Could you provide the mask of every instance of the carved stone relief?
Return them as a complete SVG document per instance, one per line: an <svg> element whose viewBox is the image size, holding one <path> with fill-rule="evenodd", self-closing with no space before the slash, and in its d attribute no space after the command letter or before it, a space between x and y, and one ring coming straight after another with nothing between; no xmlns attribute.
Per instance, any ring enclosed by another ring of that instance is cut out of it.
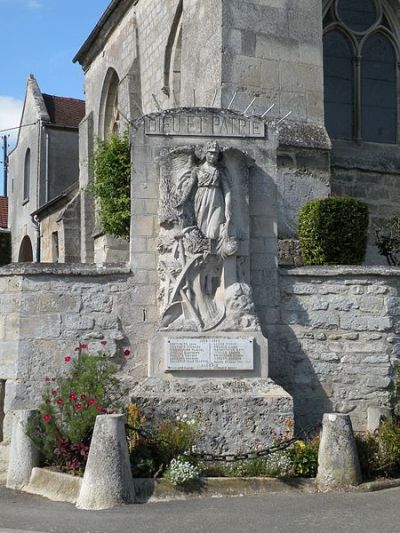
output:
<svg viewBox="0 0 400 533"><path fill-rule="evenodd" d="M219 147L217 142L213 141L204 146L187 146L163 152L160 158L160 201L159 212L160 232L158 245L160 286L161 329L179 331L230 331L247 330L254 331L259 329L249 284L249 260L248 256L249 242L248 183L249 166L254 162L237 149Z"/></svg>

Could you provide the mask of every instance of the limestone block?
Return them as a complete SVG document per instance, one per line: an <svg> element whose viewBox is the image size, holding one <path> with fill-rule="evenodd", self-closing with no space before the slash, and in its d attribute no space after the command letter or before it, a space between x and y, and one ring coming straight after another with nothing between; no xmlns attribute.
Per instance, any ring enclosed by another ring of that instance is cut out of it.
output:
<svg viewBox="0 0 400 533"><path fill-rule="evenodd" d="M361 473L358 455L351 422L349 415L331 413L324 415L322 432L318 458L317 486L320 491L325 492L332 490L344 490L361 482Z"/></svg>
<svg viewBox="0 0 400 533"><path fill-rule="evenodd" d="M368 420L367 431L373 432L378 429L382 421L386 419L391 418L392 414L391 409L387 407L377 406L369 406L367 410L368 416Z"/></svg>
<svg viewBox="0 0 400 533"><path fill-rule="evenodd" d="M285 390L268 378L231 379L211 377L197 379L180 377L172 379L149 378L140 383L131 393L132 401L138 405L140 411L144 416L161 421L185 415L189 418L193 418L198 421L201 437L196 446L197 450L206 453L233 454L258 450L272 446L276 434L285 434L293 425L293 399Z"/></svg>
<svg viewBox="0 0 400 533"><path fill-rule="evenodd" d="M124 415L100 415L96 419L89 455L77 504L77 508L88 510L97 510L108 509L122 504L133 503L134 499L134 488L124 426Z"/></svg>
<svg viewBox="0 0 400 533"><path fill-rule="evenodd" d="M20 411L14 411L14 415L10 448L9 462L6 487L14 489L20 489L29 483L30 476L33 468L39 465L39 452L27 434L26 434L29 422L37 416L37 412L30 410L22 410Z"/></svg>

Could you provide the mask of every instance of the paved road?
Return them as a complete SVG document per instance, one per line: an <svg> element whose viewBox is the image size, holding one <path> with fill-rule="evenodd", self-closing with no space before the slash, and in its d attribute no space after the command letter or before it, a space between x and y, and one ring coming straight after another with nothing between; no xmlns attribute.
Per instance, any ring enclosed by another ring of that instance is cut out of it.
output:
<svg viewBox="0 0 400 533"><path fill-rule="evenodd" d="M400 533L400 488L365 494L332 494L328 495L284 494L273 494L263 497L253 497L218 499L209 499L130 506L109 511L95 512L78 511L71 505L50 502L42 498L10 491L0 486L0 533L38 532L43 533L200 533L362 533Z"/></svg>

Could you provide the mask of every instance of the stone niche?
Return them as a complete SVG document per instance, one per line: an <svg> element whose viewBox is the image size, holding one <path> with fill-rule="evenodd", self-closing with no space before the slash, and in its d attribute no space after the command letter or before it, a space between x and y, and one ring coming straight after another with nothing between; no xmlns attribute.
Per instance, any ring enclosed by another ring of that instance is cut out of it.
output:
<svg viewBox="0 0 400 533"><path fill-rule="evenodd" d="M132 141L134 167L132 183L133 209L131 235L131 264L134 275L156 285L157 311L152 330L148 330L148 379L135 388L133 395L147 415L159 416L195 415L203 426L205 436L200 446L203 450L233 453L270 445L275 434L292 427L293 411L292 398L268 377L268 342L262 331L261 317L277 298L276 201L276 136L264 121L255 117L249 118L232 111L212 109L184 108L147 116L136 123ZM256 295L269 285L270 302L265 302Z"/></svg>

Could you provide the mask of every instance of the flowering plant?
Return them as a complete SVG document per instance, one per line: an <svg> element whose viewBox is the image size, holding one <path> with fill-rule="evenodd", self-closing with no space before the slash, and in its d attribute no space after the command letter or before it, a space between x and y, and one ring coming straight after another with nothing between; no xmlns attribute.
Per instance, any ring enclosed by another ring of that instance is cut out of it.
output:
<svg viewBox="0 0 400 533"><path fill-rule="evenodd" d="M169 465L165 473L164 477L172 484L176 486L179 485L183 485L191 481L198 479L200 475L200 472L197 466L193 464L185 457L179 457L172 460Z"/></svg>
<svg viewBox="0 0 400 533"><path fill-rule="evenodd" d="M40 407L40 419L37 425L29 427L28 432L32 439L42 452L46 465L54 465L64 471L71 471L75 473L81 473L85 467L94 426L97 415L115 412L121 408L121 401L124 393L116 375L117 367L105 358L105 354L88 355L87 350L89 346L81 344L73 356L66 356L64 360L69 372L57 378L46 378L46 387Z"/></svg>

